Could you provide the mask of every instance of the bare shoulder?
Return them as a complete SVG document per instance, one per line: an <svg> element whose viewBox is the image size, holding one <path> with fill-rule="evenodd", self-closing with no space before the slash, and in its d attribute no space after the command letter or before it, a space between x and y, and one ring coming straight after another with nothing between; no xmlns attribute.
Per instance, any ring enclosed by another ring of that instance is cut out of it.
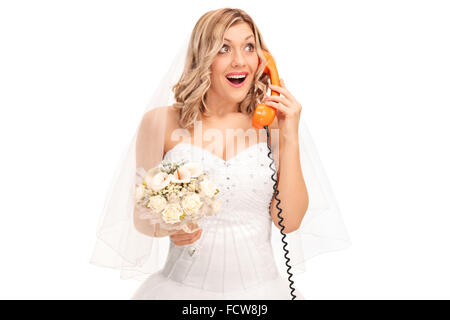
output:
<svg viewBox="0 0 450 320"><path fill-rule="evenodd" d="M179 127L178 120L179 122L179 116L180 112L178 108L177 108L172 105L173 106L167 106L167 117L166 122L167 120L166 131L166 137L169 132L169 135L172 131L178 127Z"/></svg>
<svg viewBox="0 0 450 320"><path fill-rule="evenodd" d="M157 134L164 134L164 141L167 141L167 137L170 136L170 132L176 128L178 121L178 111L175 107L171 106L160 106L152 109L146 112L142 117L140 127L140 131L143 134L151 135L153 136Z"/></svg>
<svg viewBox="0 0 450 320"><path fill-rule="evenodd" d="M166 109L166 116L165 123L166 121L165 130L164 152L164 154L165 154L167 150L173 148L174 144L174 143L171 138L173 132L179 128L179 120L180 110L172 105L173 106L167 106Z"/></svg>
<svg viewBox="0 0 450 320"><path fill-rule="evenodd" d="M168 111L168 115L170 118L171 123L174 124L178 123L179 114L180 110L172 105L167 107Z"/></svg>
<svg viewBox="0 0 450 320"><path fill-rule="evenodd" d="M165 132L171 130L178 125L179 111L175 107L171 106L160 106L162 107L157 107L150 110L146 112L143 116L141 120L141 126L144 127L149 128L153 126L160 128L164 128Z"/></svg>
<svg viewBox="0 0 450 320"><path fill-rule="evenodd" d="M172 106L160 106L162 107L157 107L150 110L146 112L143 116L142 121L147 122L149 121L164 120L168 117L171 112L171 110Z"/></svg>

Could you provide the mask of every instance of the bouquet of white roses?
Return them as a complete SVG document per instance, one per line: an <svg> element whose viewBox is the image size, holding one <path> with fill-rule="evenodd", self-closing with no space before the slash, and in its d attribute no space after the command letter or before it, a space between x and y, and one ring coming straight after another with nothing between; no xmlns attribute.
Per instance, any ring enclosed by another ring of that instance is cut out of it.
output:
<svg viewBox="0 0 450 320"><path fill-rule="evenodd" d="M187 232L193 232L193 225L197 224L204 216L211 216L220 210L221 204L217 196L219 190L213 182L209 179L207 174L198 163L193 162L187 163L184 161L178 162L174 162L163 160L160 165L151 169L147 172L142 168L137 169L135 197L137 207L141 209L140 219L148 219L151 224L156 223L160 224L160 227L169 230L178 230L182 229Z"/></svg>

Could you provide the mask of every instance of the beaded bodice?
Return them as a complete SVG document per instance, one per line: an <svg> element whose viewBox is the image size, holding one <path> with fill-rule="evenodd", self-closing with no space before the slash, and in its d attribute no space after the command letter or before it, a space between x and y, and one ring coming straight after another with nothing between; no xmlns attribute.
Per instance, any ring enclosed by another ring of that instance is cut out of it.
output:
<svg viewBox="0 0 450 320"><path fill-rule="evenodd" d="M197 146L187 143L179 143L165 154L164 159L176 161L184 160L197 162L201 164L211 180L217 185L220 191L218 196L222 204L221 210L213 216L204 217L202 237L192 245L178 246L171 241L169 252L163 272L168 277L183 284L197 287L207 290L225 292L235 290L241 290L275 278L279 276L275 263L270 239L271 235L272 221L269 211L273 193L273 170L269 167L271 160L268 156L269 151L266 142L260 142L245 149L228 160L224 160L213 153Z"/></svg>

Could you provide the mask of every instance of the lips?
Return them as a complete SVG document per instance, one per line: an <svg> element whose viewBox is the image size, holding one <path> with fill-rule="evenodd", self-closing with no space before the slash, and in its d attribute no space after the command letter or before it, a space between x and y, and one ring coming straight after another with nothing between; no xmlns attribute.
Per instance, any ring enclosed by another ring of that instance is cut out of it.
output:
<svg viewBox="0 0 450 320"><path fill-rule="evenodd" d="M240 75L246 75L249 73L247 72L232 72L230 73L229 73L225 76Z"/></svg>
<svg viewBox="0 0 450 320"><path fill-rule="evenodd" d="M248 77L248 72L231 72L233 73L229 73L226 75L227 81L231 86L236 87L238 88L243 86L246 81Z"/></svg>

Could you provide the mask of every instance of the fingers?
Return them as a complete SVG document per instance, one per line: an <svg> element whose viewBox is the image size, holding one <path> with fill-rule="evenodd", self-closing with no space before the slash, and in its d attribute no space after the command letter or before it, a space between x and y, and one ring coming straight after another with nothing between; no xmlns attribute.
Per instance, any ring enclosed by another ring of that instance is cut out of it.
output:
<svg viewBox="0 0 450 320"><path fill-rule="evenodd" d="M266 101L263 103L269 106L273 107L286 113L289 109L286 107L281 103L276 102L272 101Z"/></svg>
<svg viewBox="0 0 450 320"><path fill-rule="evenodd" d="M176 242L174 241L175 244L179 246L188 245L195 243L200 237L199 235L198 237L196 237L190 240L182 241L178 241Z"/></svg>
<svg viewBox="0 0 450 320"><path fill-rule="evenodd" d="M279 102L285 105L289 105L289 101L284 97L274 96L266 96L263 101L263 103L270 101Z"/></svg>
<svg viewBox="0 0 450 320"><path fill-rule="evenodd" d="M200 238L201 234L198 235L190 239L186 240L174 240L174 243L179 246L187 245L191 244L195 242Z"/></svg>
<svg viewBox="0 0 450 320"><path fill-rule="evenodd" d="M190 239L195 236L202 231L200 229L196 231L191 233L188 233L182 230L181 230L176 233L172 235L172 238L174 238L178 240L186 240Z"/></svg>
<svg viewBox="0 0 450 320"><path fill-rule="evenodd" d="M182 245L191 244L198 240L201 236L202 232L202 229L200 229L195 232L191 233L187 233L183 231L180 233L178 233L171 235L171 239L173 240L176 245Z"/></svg>
<svg viewBox="0 0 450 320"><path fill-rule="evenodd" d="M287 97L288 99L292 99L293 98L292 94L288 91L285 85L284 80L281 80L280 82L281 86L279 86L273 85L269 83L269 85L270 89L280 93Z"/></svg>

